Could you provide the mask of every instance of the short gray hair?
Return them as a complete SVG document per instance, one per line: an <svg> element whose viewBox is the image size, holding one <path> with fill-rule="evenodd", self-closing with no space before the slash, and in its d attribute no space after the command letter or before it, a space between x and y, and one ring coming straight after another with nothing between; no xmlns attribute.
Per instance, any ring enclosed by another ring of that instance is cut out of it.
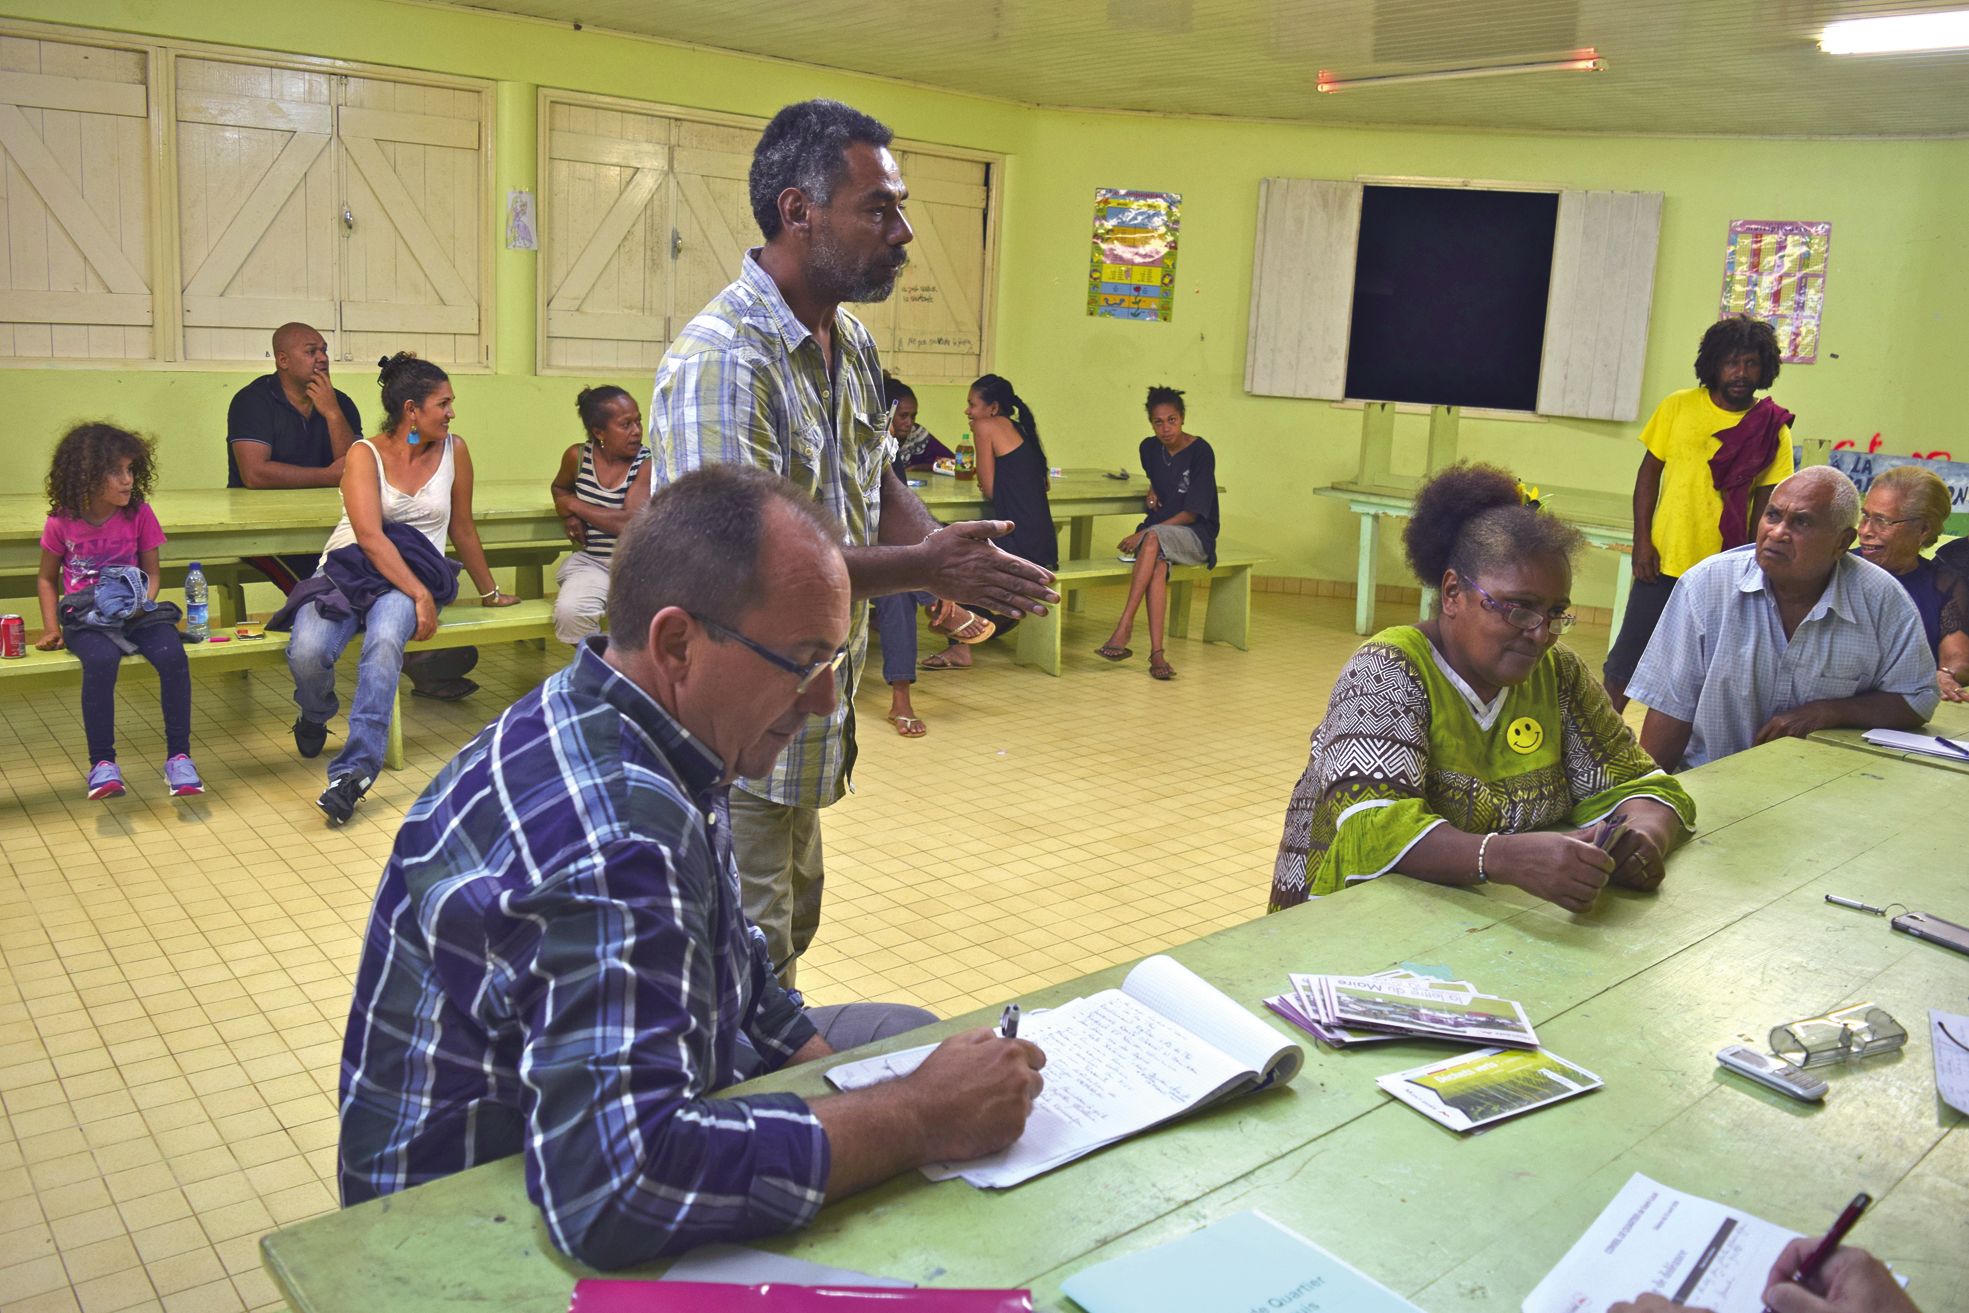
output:
<svg viewBox="0 0 1969 1313"><path fill-rule="evenodd" d="M769 123L756 146L748 177L749 203L763 236L769 241L781 231L778 198L788 188L797 188L816 206L826 206L847 170L846 151L856 142L885 149L894 137L887 125L843 103L827 99L816 99L784 106Z"/></svg>
<svg viewBox="0 0 1969 1313"><path fill-rule="evenodd" d="M1856 485L1845 473L1832 466L1806 466L1782 482L1802 481L1809 486L1824 485L1828 490L1830 511L1834 525L1842 529L1854 529L1859 522L1861 500Z"/></svg>
<svg viewBox="0 0 1969 1313"><path fill-rule="evenodd" d="M752 466L717 464L695 470L657 492L620 535L613 558L607 604L611 647L630 652L644 649L652 619L666 607L678 607L702 619L730 627L765 598L759 567L767 510L774 501L783 504L837 551L846 534L839 521L816 501L782 476Z"/></svg>

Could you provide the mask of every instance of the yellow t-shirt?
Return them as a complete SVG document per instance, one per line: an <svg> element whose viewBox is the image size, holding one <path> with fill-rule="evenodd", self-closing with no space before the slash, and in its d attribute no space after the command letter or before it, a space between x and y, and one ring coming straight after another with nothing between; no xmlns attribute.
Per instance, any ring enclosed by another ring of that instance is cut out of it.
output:
<svg viewBox="0 0 1969 1313"><path fill-rule="evenodd" d="M1708 462L1723 445L1715 435L1736 425L1743 416L1715 405L1706 388L1699 386L1671 394L1660 403L1639 438L1648 451L1663 462L1659 497L1652 524L1652 537L1664 575L1679 576L1696 564L1722 550L1722 497L1714 486ZM1793 438L1788 426L1779 428L1777 449L1769 466L1754 479L1753 488L1777 484L1794 472Z"/></svg>

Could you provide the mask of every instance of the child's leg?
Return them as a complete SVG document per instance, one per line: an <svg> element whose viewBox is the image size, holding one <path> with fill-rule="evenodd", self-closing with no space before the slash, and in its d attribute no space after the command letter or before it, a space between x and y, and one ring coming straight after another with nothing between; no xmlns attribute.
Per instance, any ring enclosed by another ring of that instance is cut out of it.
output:
<svg viewBox="0 0 1969 1313"><path fill-rule="evenodd" d="M130 639L157 671L160 687L160 698L166 736L166 758L189 754L190 694L188 662L183 643L173 625L154 624L140 628L129 634Z"/></svg>
<svg viewBox="0 0 1969 1313"><path fill-rule="evenodd" d="M90 763L115 760L114 697L122 651L111 639L101 633L79 627L64 628L64 643L82 665L82 712Z"/></svg>

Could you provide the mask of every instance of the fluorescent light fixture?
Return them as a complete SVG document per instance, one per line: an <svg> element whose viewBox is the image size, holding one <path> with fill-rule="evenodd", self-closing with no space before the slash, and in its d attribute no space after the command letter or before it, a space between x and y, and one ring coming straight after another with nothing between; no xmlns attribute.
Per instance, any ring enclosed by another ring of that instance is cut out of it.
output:
<svg viewBox="0 0 1969 1313"><path fill-rule="evenodd" d="M1321 94L1381 86L1445 81L1533 73L1560 72L1598 72L1608 69L1608 63L1591 48L1568 59L1348 78L1339 77L1327 70L1320 70L1316 88Z"/></svg>
<svg viewBox="0 0 1969 1313"><path fill-rule="evenodd" d="M1969 48L1969 9L1844 20L1829 23L1820 35L1819 48L1826 53L1846 55L1955 50Z"/></svg>

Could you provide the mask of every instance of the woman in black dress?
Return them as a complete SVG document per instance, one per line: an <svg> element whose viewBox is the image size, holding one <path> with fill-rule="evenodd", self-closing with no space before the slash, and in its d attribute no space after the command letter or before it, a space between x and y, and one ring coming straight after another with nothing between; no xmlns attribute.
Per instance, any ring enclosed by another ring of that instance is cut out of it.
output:
<svg viewBox="0 0 1969 1313"><path fill-rule="evenodd" d="M1058 541L1048 498L1049 468L1032 410L1005 378L989 374L978 379L970 389L965 412L977 451L979 486L990 505L989 518L1014 522L1013 532L995 541L1005 551L1052 570L1059 566ZM969 648L955 645L921 663L925 669L962 669L972 664ZM970 609L995 623L998 635L1009 632L1019 621L975 608Z"/></svg>

